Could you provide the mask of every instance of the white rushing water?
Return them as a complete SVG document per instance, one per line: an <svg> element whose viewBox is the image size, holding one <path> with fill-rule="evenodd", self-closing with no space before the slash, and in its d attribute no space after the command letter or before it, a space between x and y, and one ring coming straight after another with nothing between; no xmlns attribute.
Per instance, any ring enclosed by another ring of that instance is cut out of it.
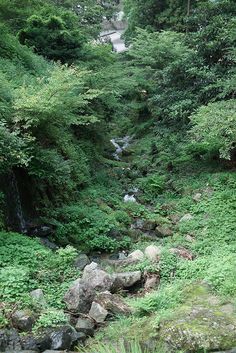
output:
<svg viewBox="0 0 236 353"><path fill-rule="evenodd" d="M112 155L116 160L120 160L121 158L122 152L129 147L131 139L131 137L130 136L126 136L122 138L115 138L110 140L111 144L112 143L116 150L115 151Z"/></svg>
<svg viewBox="0 0 236 353"><path fill-rule="evenodd" d="M126 51L128 49L125 44L124 39L123 41L122 35L127 27L127 23L124 19L124 15L123 11L119 11L112 20L108 21L104 21L103 26L103 30L100 34L100 41L106 43L108 42L112 44L113 51L119 53Z"/></svg>

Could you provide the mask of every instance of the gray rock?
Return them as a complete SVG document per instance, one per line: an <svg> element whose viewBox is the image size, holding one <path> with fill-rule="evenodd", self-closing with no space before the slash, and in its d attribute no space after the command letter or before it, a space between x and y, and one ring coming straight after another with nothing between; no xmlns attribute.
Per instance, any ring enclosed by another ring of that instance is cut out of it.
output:
<svg viewBox="0 0 236 353"><path fill-rule="evenodd" d="M76 330L85 334L85 335L92 336L94 333L94 323L91 319L87 318L79 318L77 321L75 328Z"/></svg>
<svg viewBox="0 0 236 353"><path fill-rule="evenodd" d="M47 303L46 302L43 291L39 288L40 289L32 290L30 294L34 302L42 306L46 306Z"/></svg>
<svg viewBox="0 0 236 353"><path fill-rule="evenodd" d="M193 219L193 216L192 215L188 213L189 214L185 214L179 221L180 222L184 222L189 221Z"/></svg>
<svg viewBox="0 0 236 353"><path fill-rule="evenodd" d="M98 323L103 323L105 320L108 314L108 311L99 304L95 302L93 302L91 308L89 312L89 316L93 319Z"/></svg>
<svg viewBox="0 0 236 353"><path fill-rule="evenodd" d="M28 310L18 310L13 313L12 318L13 326L21 331L31 331L33 325L35 321L35 319L32 313Z"/></svg>
<svg viewBox="0 0 236 353"><path fill-rule="evenodd" d="M83 313L87 313L89 310L96 293L101 291L110 290L113 284L113 277L103 270L99 268L98 264L94 262L90 263L92 264L86 266L84 270L82 278L75 281L72 286L67 292L64 297L64 301L65 301L69 310L77 311Z"/></svg>
<svg viewBox="0 0 236 353"><path fill-rule="evenodd" d="M94 290L82 280L78 278L73 284L66 293L64 297L64 300L69 310L75 311L83 313L87 313L89 310L92 302L94 298L95 294Z"/></svg>
<svg viewBox="0 0 236 353"><path fill-rule="evenodd" d="M3 329L1 330L0 331L0 352L11 351L18 350L18 351L22 349L20 339L20 337L18 333L15 329Z"/></svg>
<svg viewBox="0 0 236 353"><path fill-rule="evenodd" d="M135 271L131 272L117 273L113 275L113 280L114 278L113 284L112 291L116 291L119 289L127 288L131 287L141 281L142 275L141 271Z"/></svg>
<svg viewBox="0 0 236 353"><path fill-rule="evenodd" d="M160 276L156 274L152 274L152 275L147 276L144 287L145 290L148 291L155 289L159 284L160 282Z"/></svg>
<svg viewBox="0 0 236 353"><path fill-rule="evenodd" d="M104 291L106 292L99 293L96 297L94 301L99 304L104 308L111 313L116 315L117 314L124 315L131 314L132 312L131 308L126 304L122 298L117 295L113 294L112 294L108 291Z"/></svg>
<svg viewBox="0 0 236 353"><path fill-rule="evenodd" d="M9 351L5 351L5 353L38 353L38 351L26 350L22 350L18 351L20 350L12 351L13 350Z"/></svg>
<svg viewBox="0 0 236 353"><path fill-rule="evenodd" d="M138 261L136 262L144 260L145 257L143 252L140 250L136 250L132 252L131 252L128 257L127 259L132 261L134 262Z"/></svg>
<svg viewBox="0 0 236 353"><path fill-rule="evenodd" d="M150 246L146 247L145 252L144 252L146 257L147 257L148 260L156 262L157 261L159 261L160 256L162 248L155 245L148 245Z"/></svg>
<svg viewBox="0 0 236 353"><path fill-rule="evenodd" d="M188 260L192 260L194 259L194 255L191 252L191 251L184 248L182 247L178 247L180 248L172 248L169 250L171 254L172 254L185 259Z"/></svg>
<svg viewBox="0 0 236 353"><path fill-rule="evenodd" d="M167 343L170 348L169 350L174 347L176 351L191 352L198 352L203 351L210 352L223 351L230 352L236 343L236 318L234 313L224 311L224 307L222 307L221 302L216 296L213 301L212 294L206 285L198 283L193 284L188 287L189 294L185 299L184 304L176 309L169 318L161 320L159 326L158 339Z"/></svg>
<svg viewBox="0 0 236 353"><path fill-rule="evenodd" d="M22 335L21 338L21 343L22 349L28 351L26 350L33 351L38 351L38 347L35 337L32 335Z"/></svg>
<svg viewBox="0 0 236 353"><path fill-rule="evenodd" d="M195 202L199 202L201 200L202 194L200 193L195 193L197 194L193 195L193 197L192 197Z"/></svg>
<svg viewBox="0 0 236 353"><path fill-rule="evenodd" d="M173 231L167 226L157 226L155 230L157 238L158 237L166 237L171 236L173 235Z"/></svg>
<svg viewBox="0 0 236 353"><path fill-rule="evenodd" d="M95 291L101 291L108 290L112 287L113 281L112 276L110 275L106 272L104 270L100 269L98 264L94 262L90 263L92 264L86 266L83 273L82 279L86 286L89 287Z"/></svg>
<svg viewBox="0 0 236 353"><path fill-rule="evenodd" d="M51 345L50 349L55 350L69 350L75 341L77 336L75 331L74 328L68 325L69 326L63 326L56 329L50 334L51 341Z"/></svg>
<svg viewBox="0 0 236 353"><path fill-rule="evenodd" d="M42 237L38 239L40 240L40 241L42 245L43 245L48 248L52 250L57 250L59 249L59 245L58 247L55 243L51 242L48 238Z"/></svg>
<svg viewBox="0 0 236 353"><path fill-rule="evenodd" d="M79 254L77 258L76 257L75 262L74 264L77 269L81 271L85 268L85 266L89 264L90 262L90 261L87 255L85 254Z"/></svg>

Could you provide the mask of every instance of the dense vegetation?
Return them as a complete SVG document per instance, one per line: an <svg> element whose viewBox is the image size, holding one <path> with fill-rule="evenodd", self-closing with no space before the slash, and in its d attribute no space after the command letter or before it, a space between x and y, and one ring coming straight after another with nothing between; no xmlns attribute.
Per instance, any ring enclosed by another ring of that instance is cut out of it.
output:
<svg viewBox="0 0 236 353"><path fill-rule="evenodd" d="M142 298L131 300L137 314L129 319L120 319L100 334L89 349L105 352L107 347L97 347L101 340L117 341L117 332L132 341L147 333L140 330L140 325L145 325L149 331L158 326L161 319L171 316L173 310L189 300L186 290L192 282L203 280L209 284L213 292L225 300L235 301L236 285L235 239L236 178L235 174L236 156L236 4L234 0L170 1L125 0L124 7L129 24L124 36L131 48L122 54L114 54L110 44L100 44L97 40L103 17L111 18L117 2L109 1L105 3L85 0L78 6L76 1L32 0L0 0L0 7L0 268L0 302L0 327L11 327L11 310L16 305L20 308L33 308L39 315L33 331L43 327L68 322L64 311L63 295L73 281L80 275L73 264L78 252L115 252L119 250L144 249L150 239L133 231L129 226L138 218L155 222L165 227L172 227L173 236L150 241L163 247L163 255L158 265L145 261L127 269L160 273L161 281L160 289ZM113 161L111 137L132 135L132 143L122 161ZM49 239L62 247L55 252L42 246L38 239L31 239L31 229L45 225L51 229ZM19 213L14 217L16 206L12 196L12 179L17 183L25 223L24 230L19 223ZM46 310L33 302L28 292L42 287L47 301ZM139 188L138 203L123 203L124 193L135 186ZM172 247L187 249L194 257L192 262L170 253ZM185 213L193 216L188 222L170 223L173 217L181 218ZM138 343L134 342L132 352L142 351ZM197 193L201 195L197 203L193 196ZM23 230L26 234L16 233Z"/></svg>

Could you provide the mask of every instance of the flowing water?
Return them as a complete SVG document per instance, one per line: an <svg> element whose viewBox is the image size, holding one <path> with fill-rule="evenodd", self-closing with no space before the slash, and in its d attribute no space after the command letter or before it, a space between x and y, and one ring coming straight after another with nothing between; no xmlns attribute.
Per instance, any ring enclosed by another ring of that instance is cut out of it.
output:
<svg viewBox="0 0 236 353"><path fill-rule="evenodd" d="M112 143L116 150L115 151L113 154L113 157L117 160L121 160L121 158L123 151L129 147L131 141L131 137L130 136L126 136L122 138L115 138L110 140L111 144Z"/></svg>
<svg viewBox="0 0 236 353"><path fill-rule="evenodd" d="M26 233L27 231L26 220L25 222L24 214L22 206L21 199L18 186L17 180L15 175L14 172L12 172L10 180L11 192L11 200L12 208L14 208L16 221L18 230L22 233Z"/></svg>

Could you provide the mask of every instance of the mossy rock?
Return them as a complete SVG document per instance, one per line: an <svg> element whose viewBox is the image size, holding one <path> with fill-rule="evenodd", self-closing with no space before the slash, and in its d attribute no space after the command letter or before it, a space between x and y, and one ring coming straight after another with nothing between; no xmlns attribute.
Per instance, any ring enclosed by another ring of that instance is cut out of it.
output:
<svg viewBox="0 0 236 353"><path fill-rule="evenodd" d="M227 304L221 304L218 298L210 294L206 286L197 285L192 287L188 294L188 295L185 305L176 310L171 318L160 323L159 334L159 338L167 344L168 344L171 350L182 350L185 352L208 352L218 350L226 350L236 346L236 317L233 305L229 303Z"/></svg>

